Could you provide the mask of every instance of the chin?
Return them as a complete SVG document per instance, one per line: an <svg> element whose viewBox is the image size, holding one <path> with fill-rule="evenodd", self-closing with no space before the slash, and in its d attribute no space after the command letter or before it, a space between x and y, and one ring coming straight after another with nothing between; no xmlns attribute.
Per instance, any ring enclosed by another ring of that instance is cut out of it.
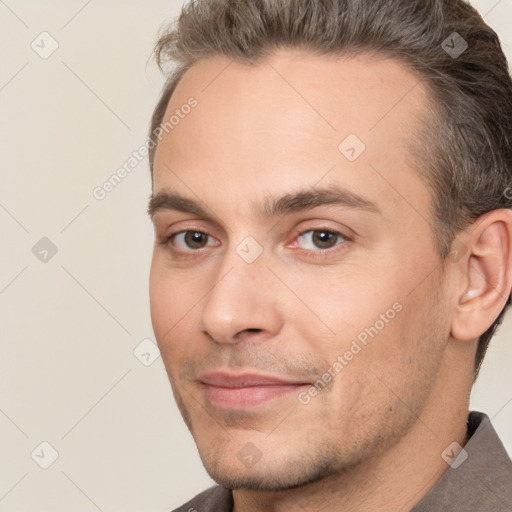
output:
<svg viewBox="0 0 512 512"><path fill-rule="evenodd" d="M271 492L288 490L309 485L343 471L335 457L320 457L316 461L309 457L295 458L286 457L277 453L275 458L264 460L264 456L250 467L245 467L234 455L232 460L226 460L226 455L219 457L210 453L208 458L200 454L205 468L211 478L219 484L229 489L236 490L241 489ZM233 459L237 460L233 464Z"/></svg>

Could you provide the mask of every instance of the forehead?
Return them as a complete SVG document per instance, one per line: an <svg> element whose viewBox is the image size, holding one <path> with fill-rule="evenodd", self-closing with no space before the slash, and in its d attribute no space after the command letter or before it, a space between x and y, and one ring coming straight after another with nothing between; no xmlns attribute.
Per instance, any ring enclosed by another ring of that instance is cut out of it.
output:
<svg viewBox="0 0 512 512"><path fill-rule="evenodd" d="M421 83L421 79L400 61L380 55L363 54L348 56L318 56L303 51L283 49L275 52L272 56L253 65L244 64L219 55L199 61L188 70L178 84L171 98L164 119L168 119L176 109L180 109L192 95L199 100L199 110L205 116L224 108L224 116L217 119L221 123L224 117L238 125L255 125L257 121L266 122L270 113L267 109L271 108L274 115L272 119L276 127L310 121L311 132L335 131L340 135L346 130L358 131L362 133L389 126L421 111L427 93Z"/></svg>
<svg viewBox="0 0 512 512"><path fill-rule="evenodd" d="M188 70L176 88L164 116L165 122L194 96L198 105L164 136L155 153L154 172L155 193L160 188L176 188L190 196L185 184L185 178L195 185L194 191L206 199L217 191L233 201L241 195L257 195L258 191L284 190L292 185L304 184L312 186L328 174L329 178L352 190L364 187L370 196L386 195L396 204L400 195L427 194L422 182L411 170L411 156L407 146L420 123L418 118L425 104L426 91L417 77L396 60L364 55L345 57L321 57L298 51L282 50L258 64L250 66L219 57L203 60ZM212 183L212 187L198 192L197 183ZM423 196L424 208L428 212L428 199Z"/></svg>

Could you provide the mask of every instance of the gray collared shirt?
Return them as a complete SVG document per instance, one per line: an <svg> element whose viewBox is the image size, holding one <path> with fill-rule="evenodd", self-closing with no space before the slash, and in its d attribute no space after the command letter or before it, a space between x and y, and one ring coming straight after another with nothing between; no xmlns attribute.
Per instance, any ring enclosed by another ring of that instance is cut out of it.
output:
<svg viewBox="0 0 512 512"><path fill-rule="evenodd" d="M488 416L483 413L474 411L469 414L467 423L469 439L464 448L467 458L457 467L456 462L452 464L432 488L410 512L512 512L512 462L492 425ZM230 490L220 486L214 486L172 512L233 512L233 498ZM460 459L465 458L464 453Z"/></svg>

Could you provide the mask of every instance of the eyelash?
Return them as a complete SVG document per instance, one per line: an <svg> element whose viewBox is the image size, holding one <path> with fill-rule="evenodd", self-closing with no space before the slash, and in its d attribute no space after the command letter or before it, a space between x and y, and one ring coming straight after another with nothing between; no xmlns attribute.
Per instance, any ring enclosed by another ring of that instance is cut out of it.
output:
<svg viewBox="0 0 512 512"><path fill-rule="evenodd" d="M296 249L299 250L308 252L310 257L314 259L321 258L337 253L346 242L352 242L354 239L341 232L325 227L320 227L318 228L310 228L302 231L296 234L295 238L300 238L305 234L311 232L319 232L328 233L342 239L338 244L331 248L314 250L310 249ZM168 246L174 237L178 235L191 232L200 233L208 237L215 238L207 232L197 229L185 229L170 234L161 241L161 245ZM173 253L178 254L180 258L185 258L194 257L194 253L200 253L207 248L193 249L189 249L185 254L172 248L171 250Z"/></svg>

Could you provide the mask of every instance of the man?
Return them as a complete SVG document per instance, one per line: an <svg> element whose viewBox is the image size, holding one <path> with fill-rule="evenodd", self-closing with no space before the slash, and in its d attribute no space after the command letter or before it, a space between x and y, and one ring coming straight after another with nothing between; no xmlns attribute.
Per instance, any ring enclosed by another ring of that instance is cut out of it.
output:
<svg viewBox="0 0 512 512"><path fill-rule="evenodd" d="M176 25L160 38L156 52L160 64L175 63L153 117L151 129L153 194L149 206L156 236L150 281L151 312L154 331L176 400L208 473L219 484L182 506L178 511L473 511L512 511L512 466L486 414L468 411L470 392L489 342L507 307L512 285L512 194L512 82L496 35L463 0L199 0L186 5Z"/></svg>

